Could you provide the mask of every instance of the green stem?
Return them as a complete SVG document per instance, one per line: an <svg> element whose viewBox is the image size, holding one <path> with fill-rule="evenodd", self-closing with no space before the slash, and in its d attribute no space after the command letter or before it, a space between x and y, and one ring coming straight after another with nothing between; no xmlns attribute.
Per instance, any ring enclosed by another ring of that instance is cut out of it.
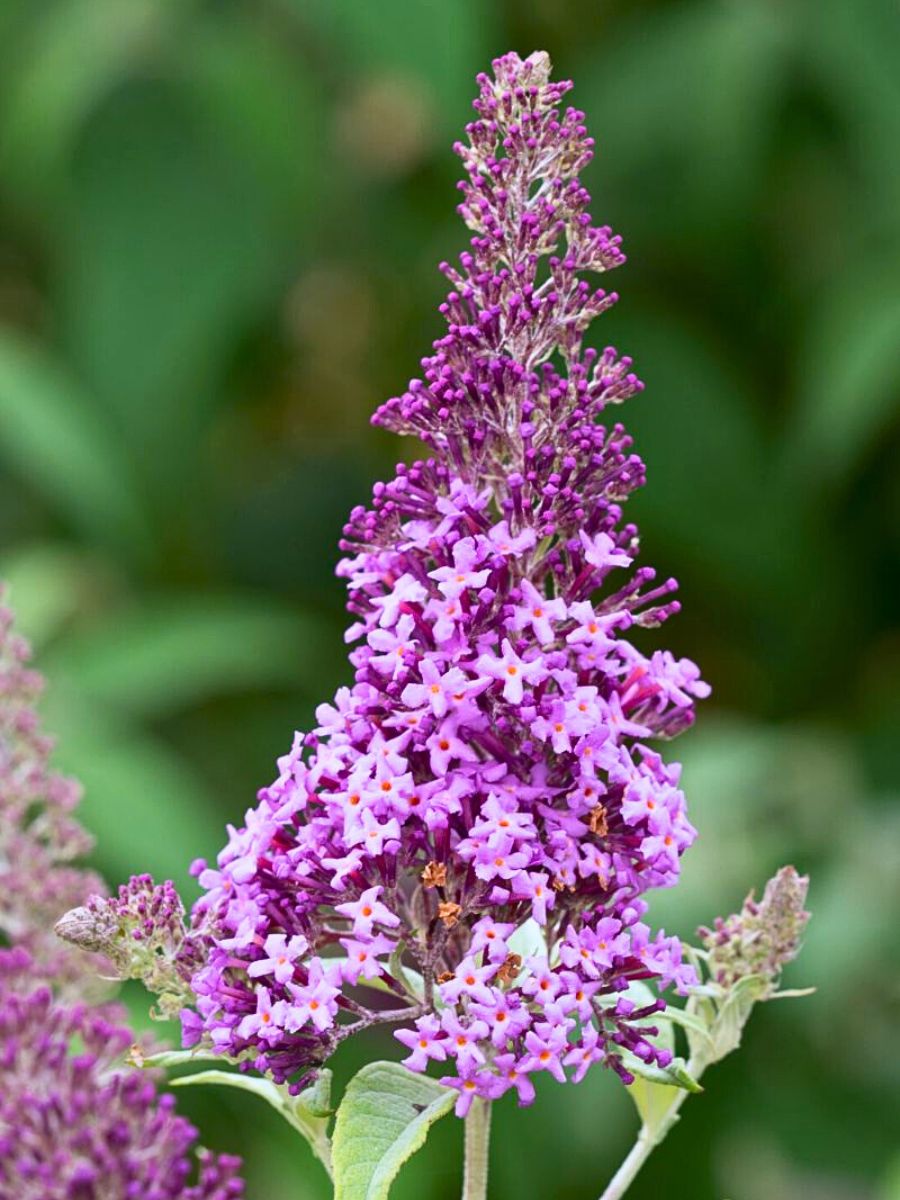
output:
<svg viewBox="0 0 900 1200"><path fill-rule="evenodd" d="M603 1193L599 1200L621 1200L651 1153L664 1139L677 1120L680 1108L690 1093L679 1089L666 1110L654 1123L652 1129L643 1123L637 1140ZM692 1060L688 1065L688 1071L697 1080L707 1065L705 1061Z"/></svg>
<svg viewBox="0 0 900 1200"><path fill-rule="evenodd" d="M620 1166L604 1192L600 1200L619 1200L623 1196L657 1143L646 1128L642 1126L640 1133L631 1150Z"/></svg>
<svg viewBox="0 0 900 1200"><path fill-rule="evenodd" d="M462 1200L486 1200L487 1192L491 1107L490 1102L476 1097L465 1119L465 1152Z"/></svg>

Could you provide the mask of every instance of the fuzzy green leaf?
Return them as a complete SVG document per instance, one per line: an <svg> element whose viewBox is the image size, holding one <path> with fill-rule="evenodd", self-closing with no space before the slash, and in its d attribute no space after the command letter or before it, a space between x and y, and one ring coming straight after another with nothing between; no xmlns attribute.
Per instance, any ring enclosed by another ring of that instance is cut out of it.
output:
<svg viewBox="0 0 900 1200"><path fill-rule="evenodd" d="M748 975L738 981L729 991L717 1014L711 1030L711 1034L715 1048L715 1062L737 1049L740 1044L744 1027L755 1003L765 998L771 990L771 981L763 975Z"/></svg>
<svg viewBox="0 0 900 1200"><path fill-rule="evenodd" d="M677 1057L665 1068L645 1063L629 1051L622 1051L622 1059L628 1070L640 1079L653 1084L673 1088L678 1088L694 1093L699 1093L704 1089L689 1073L683 1060Z"/></svg>
<svg viewBox="0 0 900 1200"><path fill-rule="evenodd" d="M644 1127L655 1137L660 1137L677 1112L680 1092L698 1093L703 1090L699 1083L691 1076L682 1060L675 1058L666 1069L646 1064L627 1051L623 1053L623 1062L636 1078L627 1090L637 1109Z"/></svg>
<svg viewBox="0 0 900 1200"><path fill-rule="evenodd" d="M337 1113L333 1143L335 1200L386 1200L392 1183L404 1162L423 1145L431 1125L452 1108L456 1094L425 1077L414 1075L398 1064L380 1061L366 1065L350 1082Z"/></svg>
<svg viewBox="0 0 900 1200"><path fill-rule="evenodd" d="M322 1071L316 1084L296 1097L291 1096L286 1087L260 1077L219 1070L209 1070L171 1080L172 1087L209 1083L245 1090L260 1097L272 1106L307 1142L330 1176L332 1172L331 1161L331 1147L327 1131L331 1119L330 1100L331 1071Z"/></svg>

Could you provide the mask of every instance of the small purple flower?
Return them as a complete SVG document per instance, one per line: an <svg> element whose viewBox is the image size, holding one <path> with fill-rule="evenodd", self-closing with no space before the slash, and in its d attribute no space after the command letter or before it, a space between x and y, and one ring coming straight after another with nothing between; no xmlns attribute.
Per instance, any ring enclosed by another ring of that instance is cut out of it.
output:
<svg viewBox="0 0 900 1200"><path fill-rule="evenodd" d="M332 1028L337 1010L337 999L341 990L334 981L334 972L320 960L315 959L310 966L308 982L304 985L287 984L291 1002L285 1016L285 1028L295 1033L310 1021L320 1033Z"/></svg>
<svg viewBox="0 0 900 1200"><path fill-rule="evenodd" d="M522 1070L527 1072L548 1071L558 1082L565 1083L566 1079L562 1064L562 1059L568 1049L567 1030L563 1027L556 1025L539 1025L537 1029L529 1031L524 1038L526 1054L521 1066Z"/></svg>
<svg viewBox="0 0 900 1200"><path fill-rule="evenodd" d="M522 604L513 611L513 627L517 632L530 627L541 645L546 646L555 640L556 634L553 623L558 625L565 621L568 615L565 602L560 598L548 598L545 593L538 591L529 580L523 579L520 584Z"/></svg>
<svg viewBox="0 0 900 1200"><path fill-rule="evenodd" d="M459 1067L459 1074L452 1076L446 1076L439 1079L442 1084L458 1091L459 1095L455 1107L455 1114L462 1119L467 1115L475 1098L490 1100L498 1098L506 1088L495 1072L468 1063Z"/></svg>
<svg viewBox="0 0 900 1200"><path fill-rule="evenodd" d="M274 977L275 981L282 984L293 978L296 961L305 955L309 948L306 938L301 933L288 938L283 934L270 934L266 939L263 947L266 957L254 961L247 969L248 975L253 978L270 975Z"/></svg>
<svg viewBox="0 0 900 1200"><path fill-rule="evenodd" d="M384 974L384 967L378 960L379 956L390 955L394 948L394 942L382 934L376 934L370 939L365 941L348 938L341 938L341 944L347 955L346 962L341 965L341 976L344 981L353 984L357 983L360 979L371 980Z"/></svg>
<svg viewBox="0 0 900 1200"><path fill-rule="evenodd" d="M436 1015L429 1014L417 1019L413 1028L396 1030L393 1036L410 1050L411 1054L402 1063L414 1071L424 1071L430 1060L442 1062L447 1059L446 1036Z"/></svg>
<svg viewBox="0 0 900 1200"><path fill-rule="evenodd" d="M458 967L454 976L439 985L442 1000L447 1004L457 1004L462 996L471 1000L490 1001L491 993L488 983L496 975L498 967L494 964L488 963L482 966L477 966L474 956L463 960Z"/></svg>
<svg viewBox="0 0 900 1200"><path fill-rule="evenodd" d="M255 1011L244 1017L237 1028L237 1034L245 1040L257 1035L260 1041L265 1043L278 1039L280 1033L285 1027L285 1020L288 1013L288 1004L283 1000L278 1000L273 1003L269 990L260 984L256 986L256 998L257 1002Z"/></svg>
<svg viewBox="0 0 900 1200"><path fill-rule="evenodd" d="M349 917L353 924L353 933L355 937L371 937L375 925L383 925L390 930L400 923L400 919L378 899L384 888L377 885L367 889L355 900L349 900L341 904L335 905L335 912L340 912L342 917Z"/></svg>
<svg viewBox="0 0 900 1200"><path fill-rule="evenodd" d="M520 1107L528 1106L533 1102L535 1095L534 1085L527 1071L523 1067L524 1060L519 1060L515 1054L507 1053L495 1057L493 1065L506 1090L514 1087L518 1095L518 1102Z"/></svg>
<svg viewBox="0 0 900 1200"><path fill-rule="evenodd" d="M606 1057L606 1051L600 1040L600 1035L594 1027L590 1026L585 1032L580 1044L572 1048L563 1058L564 1065L572 1067L572 1082L577 1083L581 1082L591 1065L597 1062L603 1062Z"/></svg>
<svg viewBox="0 0 900 1200"><path fill-rule="evenodd" d="M503 698L510 704L518 705L522 702L525 683L534 684L543 681L547 676L547 669L539 659L525 661L513 649L509 639L503 639L500 658L490 654L484 654L478 659L477 668L485 674L503 683Z"/></svg>
<svg viewBox="0 0 900 1200"><path fill-rule="evenodd" d="M461 1072L484 1064L486 1056L480 1044L489 1036L489 1028L486 1022L477 1018L461 1021L453 1011L447 1010L441 1016L441 1027L446 1035L446 1046L448 1054L457 1060L457 1067Z"/></svg>

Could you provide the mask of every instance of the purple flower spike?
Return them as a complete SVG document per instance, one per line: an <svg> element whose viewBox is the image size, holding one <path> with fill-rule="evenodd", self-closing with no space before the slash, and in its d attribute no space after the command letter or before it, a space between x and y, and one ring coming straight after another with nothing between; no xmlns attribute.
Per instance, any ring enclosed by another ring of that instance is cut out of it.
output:
<svg viewBox="0 0 900 1200"><path fill-rule="evenodd" d="M35 704L43 682L28 666L29 648L13 631L12 612L0 606L0 943L0 1119L0 1197L21 1200L97 1200L101 1197L140 1197L144 1200L233 1200L243 1194L237 1159L200 1152L196 1171L191 1150L198 1132L175 1113L173 1097L158 1095L152 1074L125 1064L124 1056L134 1039L122 1008L107 1001L92 1007L84 1002L99 990L96 972L129 957L112 935L117 930L128 945L144 947L155 957L175 940L183 911L171 885L155 888L147 877L135 878L114 900L88 895L104 886L94 874L71 863L92 844L74 816L81 788L50 768L51 740L41 732ZM74 904L66 919L78 950L64 944L53 932L58 917ZM104 953L104 960L83 953L83 949Z"/></svg>
<svg viewBox="0 0 900 1200"><path fill-rule="evenodd" d="M197 1011L186 1015L185 1036L242 1057L296 1086L349 1035L380 1021L398 1022L410 1069L447 1061L461 1116L476 1096L491 1099L512 1088L530 1104L537 1072L578 1081L595 1061L630 1079L622 1052L664 1066L668 1056L644 1037L646 1012L621 997L633 980L689 985L678 939L654 935L643 921L646 891L676 883L681 855L694 839L675 765L666 765L649 741L673 736L692 724L694 700L710 692L693 663L660 652L647 657L624 637L632 626L655 626L677 610L672 579L656 584L653 569L637 566L638 530L623 520L622 503L644 480L644 467L611 409L642 389L627 357L583 347L585 330L617 297L582 278L623 263L619 237L591 223L578 173L594 154L580 112L560 104L572 85L550 81L547 56L497 59L493 77L483 76L467 143L455 147L466 170L459 213L473 235L457 266L441 264L452 289L440 309L448 328L406 391L377 410L375 423L426 443L430 457L398 466L395 479L375 487L372 508L353 510L342 539L355 683L318 709L319 728L299 735L212 869L201 863L195 925L209 931L207 962L192 976Z"/></svg>
<svg viewBox="0 0 900 1200"><path fill-rule="evenodd" d="M97 875L73 865L73 861L90 849L92 840L73 815L82 794L79 783L56 772L51 765L52 740L42 731L36 705L43 688L43 678L27 664L31 656L29 645L14 631L12 610L0 603L0 941L28 949L33 961L32 974L61 988L79 991L96 975L97 962L63 945L53 933L54 922L65 910L83 902L90 893L104 889Z"/></svg>
<svg viewBox="0 0 900 1200"><path fill-rule="evenodd" d="M120 1024L121 1012L112 1006L96 1008L58 1003L48 988L29 984L30 959L23 950L0 950L0 1036L3 1082L0 1098L0 1195L26 1200L72 1200L76 1197L142 1197L154 1200L232 1200L243 1195L238 1159L201 1152L195 1171L192 1150L198 1131L175 1112L173 1096L158 1095L150 1074L121 1063L134 1035Z"/></svg>

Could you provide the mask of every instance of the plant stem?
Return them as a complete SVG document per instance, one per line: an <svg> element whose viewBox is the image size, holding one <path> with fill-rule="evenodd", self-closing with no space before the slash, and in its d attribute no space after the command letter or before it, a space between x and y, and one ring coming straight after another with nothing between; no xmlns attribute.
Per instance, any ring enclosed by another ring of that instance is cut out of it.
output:
<svg viewBox="0 0 900 1200"><path fill-rule="evenodd" d="M476 1097L464 1121L465 1137L465 1150L462 1200L486 1200L487 1192L491 1106L490 1102Z"/></svg>
<svg viewBox="0 0 900 1200"><path fill-rule="evenodd" d="M678 1090L664 1114L656 1120L652 1129L642 1124L637 1140L603 1193L599 1200L621 1200L625 1193L652 1152L663 1140L678 1118L678 1111L690 1093L683 1090ZM702 1072L702 1065L695 1073L691 1072L696 1079Z"/></svg>
<svg viewBox="0 0 900 1200"><path fill-rule="evenodd" d="M643 1126L638 1137L626 1158L622 1162L603 1194L600 1200L619 1200L623 1196L657 1143Z"/></svg>

